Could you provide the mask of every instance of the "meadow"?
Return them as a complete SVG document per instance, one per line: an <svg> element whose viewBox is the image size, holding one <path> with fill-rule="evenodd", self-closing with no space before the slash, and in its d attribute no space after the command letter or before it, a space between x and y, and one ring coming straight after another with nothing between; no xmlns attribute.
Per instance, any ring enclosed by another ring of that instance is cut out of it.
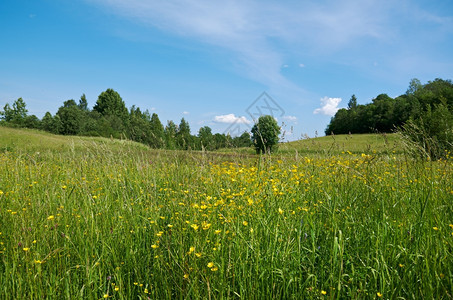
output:
<svg viewBox="0 0 453 300"><path fill-rule="evenodd" d="M132 142L97 138L63 137L35 131L0 128L0 299L330 299L452 299L453 292L453 158L431 161L413 160L395 144L398 137L360 136L338 136L335 140L322 138L282 145L280 151L270 156L251 155L248 150L224 152L209 152L153 150Z"/></svg>

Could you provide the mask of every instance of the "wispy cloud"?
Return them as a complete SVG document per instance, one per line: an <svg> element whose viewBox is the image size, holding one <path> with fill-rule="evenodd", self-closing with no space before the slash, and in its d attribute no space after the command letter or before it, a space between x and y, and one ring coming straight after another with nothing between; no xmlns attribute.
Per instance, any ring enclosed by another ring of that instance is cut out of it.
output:
<svg viewBox="0 0 453 300"><path fill-rule="evenodd" d="M283 116L283 119L286 121L290 122L297 123L297 118L296 116L286 115L288 116Z"/></svg>
<svg viewBox="0 0 453 300"><path fill-rule="evenodd" d="M242 116L240 117L233 114L226 114L228 115L223 115L215 116L214 119L215 122L222 123L233 124L231 123L242 124L251 124L251 120L250 122L246 117Z"/></svg>
<svg viewBox="0 0 453 300"><path fill-rule="evenodd" d="M354 0L286 1L282 2L250 0L213 1L209 0L172 0L160 1L138 0L85 0L90 3L95 3L112 13L180 37L220 49L230 54L231 60L228 65L241 75L264 85L269 89L292 98L305 92L306 86L299 82L294 82L284 75L285 64L292 58L297 57L308 64L308 60L313 57L339 61L335 54L351 53L349 59L351 64L358 64L366 70L370 64L367 56L376 55L381 57L383 64L387 61L387 74L401 72L391 62L393 57L403 58L408 53L412 53L416 47L411 46L412 41L417 39L407 35L407 29L404 24L413 24L418 20L426 30L428 38L434 34L445 34L442 39L450 39L453 31L453 22L451 17L442 17L422 9L412 0L391 1L387 0ZM421 63L428 58L424 52L416 63ZM385 48L371 47L370 45L385 45ZM356 59L357 52L361 54L361 59ZM388 53L382 49L392 49ZM303 68L306 64L298 64Z"/></svg>
<svg viewBox="0 0 453 300"><path fill-rule="evenodd" d="M324 97L320 99L321 103L321 107L314 110L313 114L320 114L332 116L340 109L338 107L339 103L343 100L340 98L336 98Z"/></svg>
<svg viewBox="0 0 453 300"><path fill-rule="evenodd" d="M385 28L382 11L389 8L380 1L369 0L365 1L348 0L339 2L330 0L313 3L306 1L294 1L282 3L255 0L249 1L172 0L162 1L134 0L94 0L115 13L174 34L187 37L231 51L236 57L236 67L248 77L267 85L280 85L295 86L282 75L281 71L286 56L294 54L282 49L290 49L290 52L309 51L333 51L351 43L355 39L363 37L382 38L390 34L389 27Z"/></svg>

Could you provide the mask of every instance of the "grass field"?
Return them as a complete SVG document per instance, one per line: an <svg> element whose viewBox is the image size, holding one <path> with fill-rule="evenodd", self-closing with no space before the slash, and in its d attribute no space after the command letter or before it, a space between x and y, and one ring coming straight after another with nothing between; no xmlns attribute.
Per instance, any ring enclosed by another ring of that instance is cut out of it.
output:
<svg viewBox="0 0 453 300"><path fill-rule="evenodd" d="M214 153L152 150L136 143L97 138L61 137L35 131L0 128L0 299L105 299L351 299L451 299L453 294L453 160L415 161L404 155L395 136L337 136L335 143L328 137L281 145L279 152L270 157L252 155L246 150Z"/></svg>

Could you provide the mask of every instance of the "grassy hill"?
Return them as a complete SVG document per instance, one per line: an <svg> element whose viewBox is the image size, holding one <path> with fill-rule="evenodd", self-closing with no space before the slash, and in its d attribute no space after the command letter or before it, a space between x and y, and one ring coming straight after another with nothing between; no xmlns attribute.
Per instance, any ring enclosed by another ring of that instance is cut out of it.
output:
<svg viewBox="0 0 453 300"><path fill-rule="evenodd" d="M364 153L368 154L373 153L402 153L402 148L397 134L352 134L350 135L337 135L312 138L286 143L282 143L279 147L279 151L283 153L291 153L295 152L302 153L337 154L344 152L350 152L359 154Z"/></svg>
<svg viewBox="0 0 453 300"><path fill-rule="evenodd" d="M138 150L145 151L150 150L148 146L131 141L97 137L66 136L56 135L42 131L26 129L20 129L0 127L0 152L5 151L41 152L46 151L56 152L81 150L82 151L89 151L103 149L107 149L111 151ZM290 142L281 143L276 154L285 155L304 154L324 154L328 155L332 154L337 155L343 152L350 152L358 154L364 153L368 154L375 153L401 153L401 146L397 134L359 134L355 135L344 135L328 136L313 138ZM220 155L230 155L234 154L243 155L254 155L255 152L253 148L235 148L231 149L222 149L215 152Z"/></svg>
<svg viewBox="0 0 453 300"><path fill-rule="evenodd" d="M145 150L150 148L142 144L130 141L97 137L64 136L60 135L55 135L47 132L29 129L20 129L4 127L0 127L0 151L14 151L35 152L50 151L85 150L95 149L101 147L106 147L113 151L128 148Z"/></svg>

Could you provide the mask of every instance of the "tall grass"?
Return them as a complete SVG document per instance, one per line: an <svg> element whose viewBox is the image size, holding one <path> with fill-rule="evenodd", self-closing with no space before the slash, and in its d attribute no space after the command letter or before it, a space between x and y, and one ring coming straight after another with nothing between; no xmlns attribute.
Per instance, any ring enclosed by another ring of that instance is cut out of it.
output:
<svg viewBox="0 0 453 300"><path fill-rule="evenodd" d="M4 151L0 156L0 293L3 298L37 298L132 299L204 298L209 299L234 298L258 299L275 298L295 299L396 298L418 299L451 298L453 294L452 254L453 234L453 161L449 158L435 162L405 160L398 157L347 153L334 155L255 157L190 152L146 151L133 147L113 148L97 144L63 151L17 152Z"/></svg>

